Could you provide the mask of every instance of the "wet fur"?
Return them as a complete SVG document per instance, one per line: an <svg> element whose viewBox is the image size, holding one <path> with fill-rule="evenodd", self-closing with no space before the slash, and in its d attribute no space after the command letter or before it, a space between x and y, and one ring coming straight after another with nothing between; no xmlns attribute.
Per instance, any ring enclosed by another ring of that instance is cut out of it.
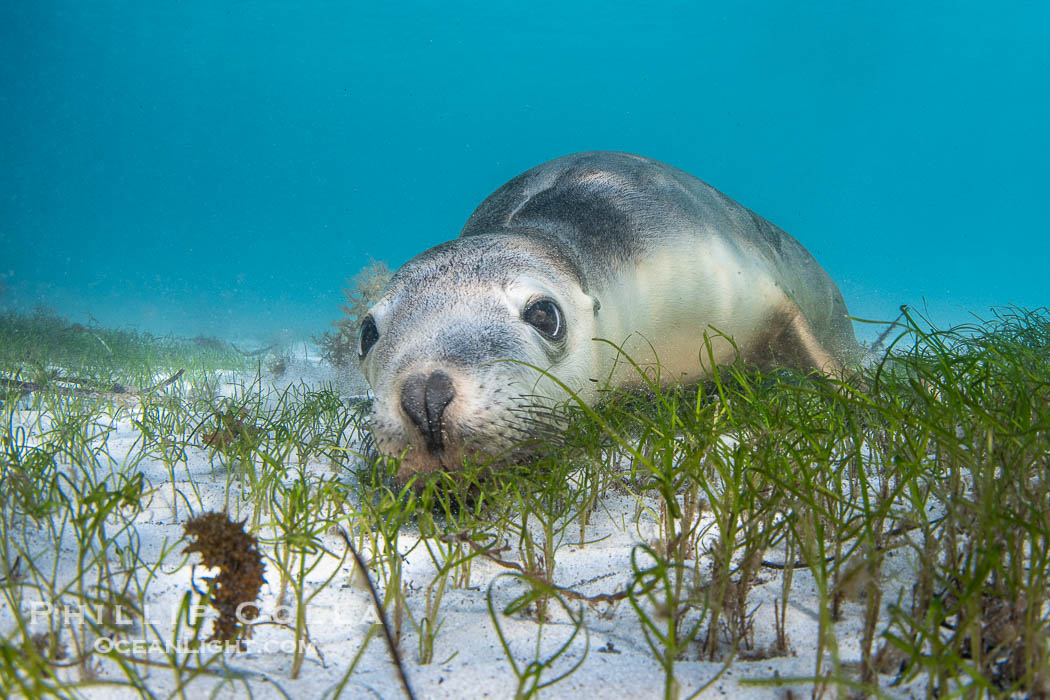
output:
<svg viewBox="0 0 1050 700"><path fill-rule="evenodd" d="M732 360L736 350L720 333L732 337L747 360L834 372L859 351L844 302L834 282L796 239L694 177L657 161L622 153L592 152L564 156L516 177L487 198L467 221L459 238L426 251L403 266L372 311L380 336L361 366L376 395L371 421L377 447L386 454L403 454L402 475L457 468L463 455L509 453L525 439L546 433L549 405L566 397L565 389L529 365L551 372L588 403L596 400L602 386L629 386L639 378L613 346L593 339L610 339L643 367L659 364L663 378L674 382L699 380L709 369L702 350L705 332L712 333L716 363ZM443 454L427 454L418 432L399 407L400 386L409 375L439 369L453 376L457 396L446 411L447 447ZM565 340L551 343L520 318L524 305L538 297L554 298L563 311L568 328Z"/></svg>

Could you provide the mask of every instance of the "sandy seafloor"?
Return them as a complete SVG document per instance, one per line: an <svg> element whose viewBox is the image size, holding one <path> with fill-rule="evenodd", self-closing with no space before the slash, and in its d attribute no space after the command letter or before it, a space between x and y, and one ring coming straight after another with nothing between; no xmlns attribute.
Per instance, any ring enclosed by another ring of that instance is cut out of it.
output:
<svg viewBox="0 0 1050 700"><path fill-rule="evenodd" d="M307 619L311 641L300 678L290 681L292 631L272 625L257 626L245 652L226 653L226 667L245 676L219 691L220 697L322 697L341 681L376 618L372 600L348 557L342 562L330 557L307 578L309 595L339 569L307 606ZM417 698L512 698L517 684L487 609L486 592L491 581L508 570L479 557L474 560L469 589L447 589L432 664L420 665L416 634L406 619L402 651L409 680ZM662 698L664 673L645 641L637 616L627 601L586 609L586 630L549 674L564 671L587 655L581 666L566 679L541 691L540 697ZM796 569L787 619L791 656L751 661L735 660L727 670L721 662L699 661L695 643L675 665L675 673L683 699L720 674L702 697L760 698L785 696L787 688L809 695L809 684L758 687L745 685L740 681L812 677L819 610L813 580L807 569ZM631 547L657 536L656 520L646 514L634 525L635 498L610 493L593 512L585 547L571 542L579 526L567 527L567 543L558 550L555 583L589 595L621 591L629 580ZM181 501L176 516L168 470L161 461L146 459L138 465L153 488L151 499L134 523L143 558L150 561L167 544L179 539L189 512ZM149 616L163 638L170 638L170 617L191 585L191 572L199 587L209 570L191 566L199 557L184 558L181 543L148 587ZM341 696L395 698L405 696L381 635L374 636ZM222 510L228 473L202 448L190 448L176 471L176 485L190 495L189 478L196 482L203 510ZM423 547L415 547L419 534L408 528L401 536L408 606L418 616L435 569ZM749 596L749 605L758 607L754 617L755 649L765 648L774 640L773 601L780 596L781 570L763 569ZM840 663L858 670L863 600L846 601L843 620L834 625ZM885 607L910 591L914 579L905 547L888 554L884 570L883 618L878 629L886 627ZM534 617L510 616L500 621L520 668L535 657L537 625ZM128 417L122 417L107 440L108 458L99 459L98 470L108 470L136 448L139 434ZM552 604L553 619L543 626L543 650L554 649L571 629L565 612ZM175 690L174 674L166 668L140 669L151 692L163 698ZM298 358L284 380L316 382L332 378L312 360ZM923 697L926 679L921 676L906 686L893 686L894 677L882 676L879 683L890 697ZM277 608L277 576L270 562L260 600L263 620ZM498 608L508 603L521 591L521 584L504 576L492 588ZM220 681L203 675L187 688L188 697L207 697ZM81 690L86 697L136 696L134 691L102 686ZM5 604L0 605L0 632L11 633L11 616ZM346 548L335 532L325 535L326 545L335 552ZM123 678L109 660L99 668L102 678ZM129 641L157 639L136 627L126 635ZM310 473L331 473L328 463L308 463ZM68 576L72 571L72 556L60 558L59 567ZM230 514L235 520L249 516L248 505ZM40 532L40 551L54 550ZM234 478L230 504L236 502L237 486ZM517 559L515 546L504 557ZM199 509L196 496L190 496L195 511ZM20 411L15 420L30 418ZM63 553L73 550L63 542Z"/></svg>

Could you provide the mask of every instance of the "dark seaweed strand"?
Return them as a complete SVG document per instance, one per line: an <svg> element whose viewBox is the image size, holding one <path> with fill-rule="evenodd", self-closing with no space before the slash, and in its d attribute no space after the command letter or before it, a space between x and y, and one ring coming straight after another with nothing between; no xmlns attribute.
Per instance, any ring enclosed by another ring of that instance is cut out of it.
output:
<svg viewBox="0 0 1050 700"><path fill-rule="evenodd" d="M376 611L379 616L388 648L397 668L399 676L407 696L411 700L415 700L415 696L408 681L399 652L390 630L390 626L383 607L371 578L367 572L366 564L355 548L346 532L341 527L338 531L354 558L359 571L364 577L367 583Z"/></svg>

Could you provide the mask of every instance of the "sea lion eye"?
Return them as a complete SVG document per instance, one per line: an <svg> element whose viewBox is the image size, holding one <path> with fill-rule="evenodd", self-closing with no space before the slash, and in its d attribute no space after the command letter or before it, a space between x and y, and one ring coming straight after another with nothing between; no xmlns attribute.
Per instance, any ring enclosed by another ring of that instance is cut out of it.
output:
<svg viewBox="0 0 1050 700"><path fill-rule="evenodd" d="M522 314L522 319L537 329L544 335L553 340L559 340L564 334L564 326L562 312L555 302L549 299L541 299L528 305Z"/></svg>
<svg viewBox="0 0 1050 700"><path fill-rule="evenodd" d="M358 342L358 357L362 361L379 338L379 334L373 318L370 315L365 317L360 328Z"/></svg>

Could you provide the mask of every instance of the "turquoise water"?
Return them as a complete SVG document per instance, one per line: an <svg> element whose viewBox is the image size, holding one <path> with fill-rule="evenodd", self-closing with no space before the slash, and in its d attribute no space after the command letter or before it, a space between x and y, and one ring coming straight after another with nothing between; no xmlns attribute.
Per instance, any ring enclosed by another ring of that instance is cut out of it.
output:
<svg viewBox="0 0 1050 700"><path fill-rule="evenodd" d="M623 149L666 161L696 175L796 236L837 280L854 315L890 319L901 303L925 304L935 321L953 324L1000 303L1038 307L1050 301L1047 195L1050 144L1050 4L1041 2L741 3L673 3L53 2L9 0L0 5L0 310L51 306L74 321L133 326L155 332L265 335L283 329L302 334L320 332L339 314L340 286L372 256L396 266L424 248L455 236L475 205L500 184L528 168L569 151Z"/></svg>

